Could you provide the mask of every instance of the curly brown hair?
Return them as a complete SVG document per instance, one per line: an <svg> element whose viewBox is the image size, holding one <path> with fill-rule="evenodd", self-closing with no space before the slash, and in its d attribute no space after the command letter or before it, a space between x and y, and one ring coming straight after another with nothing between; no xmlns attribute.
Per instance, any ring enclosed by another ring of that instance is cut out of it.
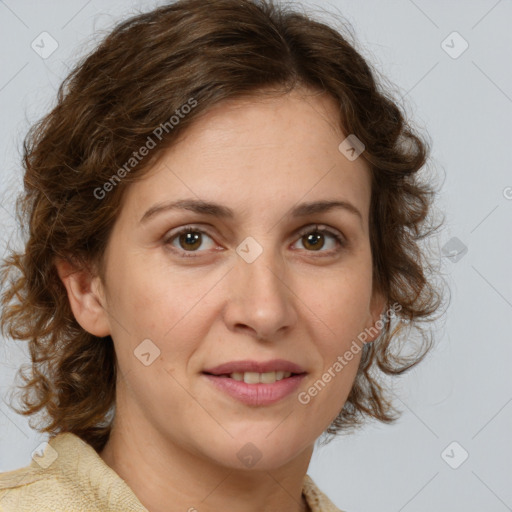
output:
<svg viewBox="0 0 512 512"><path fill-rule="evenodd" d="M347 431L371 418L390 423L400 417L380 376L398 376L422 360L432 345L432 333L421 328L420 323L432 321L442 302L441 286L434 284L434 271L421 242L439 228L430 219L436 190L417 173L428 161L429 143L413 129L402 105L383 87L352 39L308 14L268 0L183 0L134 16L118 24L92 53L81 60L59 87L56 107L29 130L23 145L24 187L16 202L18 223L29 231L23 253L11 250L1 265L1 332L15 340L27 340L32 363L19 369L21 408L11 407L22 415L42 414L41 422L34 428L47 433L73 432L100 452L109 437L115 405L116 358L111 337L99 338L85 331L74 318L66 292L55 266L56 257L69 260L78 268L95 268L103 279L102 258L126 188L144 175L154 162L203 113L223 100L266 94L283 94L300 86L328 93L338 103L340 124L345 134L354 134L366 145L363 154L372 173L370 228L374 286L383 293L389 304L398 303L401 307L397 317L387 320L376 342L364 344L358 372L348 399L326 434ZM159 128L162 138L151 154L113 184L112 177ZM164 133L160 127L193 97L198 104ZM414 327L421 333L419 345L410 348L412 337L399 341L403 330ZM113 185L100 201L97 196L107 182ZM396 351L403 345L410 349L407 356Z"/></svg>

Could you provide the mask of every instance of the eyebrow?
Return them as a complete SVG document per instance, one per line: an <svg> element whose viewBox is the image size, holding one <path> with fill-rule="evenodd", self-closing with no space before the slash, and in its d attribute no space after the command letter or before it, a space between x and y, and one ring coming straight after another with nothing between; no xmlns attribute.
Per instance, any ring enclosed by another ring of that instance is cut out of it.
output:
<svg viewBox="0 0 512 512"><path fill-rule="evenodd" d="M159 214L166 211L175 210L186 210L219 218L228 219L234 219L235 213L230 207L213 202L191 199L184 199L182 200L174 201L156 204L147 210L141 218L140 223L145 223ZM297 206L293 207L288 215L293 218L298 218L320 213L325 213L334 209L343 209L359 217L362 224L363 218L361 212L350 202L343 200L321 200L312 202L303 203Z"/></svg>

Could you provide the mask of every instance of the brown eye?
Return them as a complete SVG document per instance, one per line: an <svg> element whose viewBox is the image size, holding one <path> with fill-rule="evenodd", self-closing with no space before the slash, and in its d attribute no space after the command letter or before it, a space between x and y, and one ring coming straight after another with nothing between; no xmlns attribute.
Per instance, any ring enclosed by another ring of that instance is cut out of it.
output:
<svg viewBox="0 0 512 512"><path fill-rule="evenodd" d="M300 239L298 240L302 241L303 247L309 252L327 253L328 254L337 252L341 248L345 246L344 238L338 233L325 228L320 228L316 225L314 229L309 228L299 233ZM328 246L326 250L322 250L327 246Z"/></svg>
<svg viewBox="0 0 512 512"><path fill-rule="evenodd" d="M318 232L314 232L316 233L309 234L302 237L304 241L304 246L309 249L316 251L323 247L325 243L324 234Z"/></svg>
<svg viewBox="0 0 512 512"><path fill-rule="evenodd" d="M181 248L195 250L200 247L202 241L201 238L201 234L197 232L186 232L188 233L180 234L178 238Z"/></svg>
<svg viewBox="0 0 512 512"><path fill-rule="evenodd" d="M164 239L164 244L171 247L179 253L191 253L196 252L200 253L205 251L199 249L205 245L205 238L211 240L211 248L215 246L211 237L207 233L200 229L191 226L187 226L182 228L176 232L172 233ZM205 250L209 248L206 246Z"/></svg>

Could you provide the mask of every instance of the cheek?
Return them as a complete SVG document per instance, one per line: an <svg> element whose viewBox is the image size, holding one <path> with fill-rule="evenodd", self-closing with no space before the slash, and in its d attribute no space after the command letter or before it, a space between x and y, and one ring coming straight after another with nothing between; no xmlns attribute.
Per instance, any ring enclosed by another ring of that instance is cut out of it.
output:
<svg viewBox="0 0 512 512"><path fill-rule="evenodd" d="M195 272L179 270L170 271L170 267L160 264L151 264L150 259L124 258L122 267L112 268L109 275L110 279L111 296L109 306L112 312L112 336L116 345L116 351L122 369L138 369L140 362L134 356L143 341L149 339L155 346L148 344L149 348L158 354L158 364L162 371L178 369L182 366L181 361L186 361L197 348L207 333L208 323L206 319L210 317L215 295L207 293L220 278L213 273L208 279L199 277Z"/></svg>
<svg viewBox="0 0 512 512"><path fill-rule="evenodd" d="M316 319L316 323L320 322L327 335L321 339L324 340L323 352L332 353L341 350L346 342L357 336L365 327L368 317L372 291L371 267L367 267L358 264L356 268L342 268L317 284L310 280L302 281L303 285L297 294L308 307L312 319Z"/></svg>
<svg viewBox="0 0 512 512"><path fill-rule="evenodd" d="M112 268L110 276L110 287L113 291L111 295L113 311L123 318L127 325L132 326L131 331L135 331L144 336L151 334L160 339L182 318L186 316L201 295L201 283L194 281L194 286L190 286L191 277L179 270L172 272L170 266L166 267L160 263L156 264L148 258L133 256L124 258L122 266Z"/></svg>
<svg viewBox="0 0 512 512"><path fill-rule="evenodd" d="M319 417L333 419L340 411L349 393L356 375L361 357L362 344L357 337L364 331L368 317L372 288L370 260L363 255L358 263L349 269L343 269L329 280L325 280L322 287L317 289L316 294L311 294L306 302L312 319L317 327L311 334L322 360L322 371L308 383L307 394L301 403L312 408Z"/></svg>
<svg viewBox="0 0 512 512"><path fill-rule="evenodd" d="M170 411L180 410L190 404L190 397L179 383L184 382L183 374L188 360L204 335L200 315L202 303L199 299L204 295L203 284L194 281L194 286L190 286L190 278L178 273L172 274L166 269L152 267L152 271L148 271L148 261L133 262L126 259L121 267L112 270L110 277L113 285L112 303L115 319L111 324L117 360L126 384L120 383L120 397L130 396L130 402L150 416L161 416L163 421L169 422L174 419Z"/></svg>
<svg viewBox="0 0 512 512"><path fill-rule="evenodd" d="M303 407L308 418L316 418L316 423L324 429L341 411L349 394L356 376L361 356L361 349L355 346L351 348L351 342L338 343L326 349L323 369L311 379L297 396L298 403Z"/></svg>

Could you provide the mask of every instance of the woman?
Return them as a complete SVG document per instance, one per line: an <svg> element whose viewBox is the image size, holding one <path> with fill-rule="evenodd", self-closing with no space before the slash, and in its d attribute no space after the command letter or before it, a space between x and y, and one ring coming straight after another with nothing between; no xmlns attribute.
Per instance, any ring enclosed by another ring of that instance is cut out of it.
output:
<svg viewBox="0 0 512 512"><path fill-rule="evenodd" d="M427 276L428 263L417 242L435 230L429 220L433 190L417 177L427 158L427 145L408 125L399 107L382 91L366 61L338 31L289 8L252 0L184 0L136 16L120 24L68 77L60 89L56 108L30 131L24 146L25 192L19 199L20 219L31 227L24 253L12 253L3 265L2 328L4 335L29 342L33 368L23 379L21 415L43 414L38 429L51 435L43 454L35 454L29 466L0 475L0 510L147 510L338 511L306 473L316 439L353 429L372 418L389 423L398 417L379 374L399 375L423 359L432 342L422 330L424 344L405 357L393 352L403 330L433 318L442 298Z"/></svg>

